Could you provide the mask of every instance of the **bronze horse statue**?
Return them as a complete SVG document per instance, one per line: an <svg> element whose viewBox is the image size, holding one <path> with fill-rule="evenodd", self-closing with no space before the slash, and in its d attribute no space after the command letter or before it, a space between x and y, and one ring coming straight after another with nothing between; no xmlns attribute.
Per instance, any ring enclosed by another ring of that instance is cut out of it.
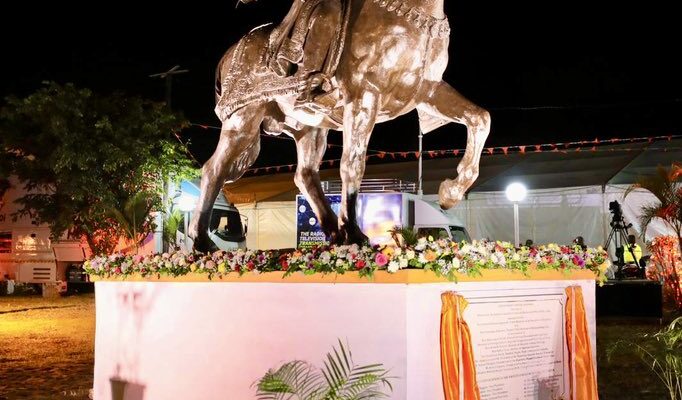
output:
<svg viewBox="0 0 682 400"><path fill-rule="evenodd" d="M216 113L222 122L221 136L215 152L202 168L201 195L188 231L196 250L207 251L213 247L207 232L212 206L223 184L238 180L256 159L260 149L261 129L269 134L287 134L295 139L298 163L294 179L298 188L308 199L325 233L333 243L360 243L366 240L356 221L356 201L364 171L368 143L375 124L390 120L417 109L422 130L427 132L449 122L464 124L467 128L467 148L457 168L457 178L442 182L439 189L440 206L447 209L459 202L478 176L480 156L490 129L490 113L471 102L442 80L448 61L449 27L443 6L444 0L294 0L291 10L279 26L265 25L252 30L228 50L221 60L216 73ZM343 152L340 167L342 183L342 204L337 218L324 196L319 177L319 167L325 151L329 129L343 131Z"/></svg>

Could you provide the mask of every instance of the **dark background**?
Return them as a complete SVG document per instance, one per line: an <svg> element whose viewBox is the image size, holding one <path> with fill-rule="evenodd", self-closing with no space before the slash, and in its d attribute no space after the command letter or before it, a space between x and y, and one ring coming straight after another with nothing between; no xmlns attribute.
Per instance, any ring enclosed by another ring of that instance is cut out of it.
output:
<svg viewBox="0 0 682 400"><path fill-rule="evenodd" d="M679 58L681 33L679 15L669 2L592 2L583 0L544 2L503 2L446 0L446 10L452 29L449 66L444 78L470 99L491 111L493 122L488 146L545 143L587 139L678 134L682 121L682 63ZM0 95L25 95L38 88L43 80L73 83L102 92L118 90L164 100L164 81L147 77L178 64L191 72L175 77L173 88L173 106L195 124L220 125L213 113L213 86L215 66L225 50L252 28L263 23L281 21L291 1L263 0L235 9L235 0L207 2L97 2L77 4L24 2L20 5L2 5ZM378 150L416 150L418 126L415 113L377 127L369 147ZM265 138L257 165L289 164L296 160L292 141ZM465 128L452 124L426 135L425 150L461 148L465 145ZM219 131L194 127L182 133L200 162L212 154ZM332 131L329 142L341 144L341 135ZM338 158L339 150L331 149L326 158Z"/></svg>

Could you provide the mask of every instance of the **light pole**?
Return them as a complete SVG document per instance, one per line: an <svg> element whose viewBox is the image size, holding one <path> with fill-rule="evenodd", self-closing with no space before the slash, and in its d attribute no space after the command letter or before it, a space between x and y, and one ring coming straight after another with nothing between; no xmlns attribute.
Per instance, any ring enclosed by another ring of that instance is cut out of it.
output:
<svg viewBox="0 0 682 400"><path fill-rule="evenodd" d="M189 222L189 214L194 208L196 204L196 198L183 194L178 200L178 208L183 212L184 234L184 238L183 245L185 251L190 251L188 244L187 238L187 234Z"/></svg>
<svg viewBox="0 0 682 400"><path fill-rule="evenodd" d="M418 195L423 195L423 191L422 180L423 182L422 162L423 138L424 134L420 126L418 138L419 140L419 147L418 170Z"/></svg>
<svg viewBox="0 0 682 400"><path fill-rule="evenodd" d="M167 104L167 108L171 109L172 93L172 79L173 75L190 72L187 70L180 70L180 65L176 65L165 72L150 75L148 76L152 78L156 78L165 79L166 91L165 99Z"/></svg>
<svg viewBox="0 0 682 400"><path fill-rule="evenodd" d="M180 70L180 65L175 65L167 71L160 73L149 75L150 78L157 78L165 80L165 99L168 110L171 111L172 91L172 81L173 75L190 72L187 70ZM156 232L154 233L156 246L155 251L158 253L162 253L168 244L163 241L163 230L164 220L161 213L157 213L156 220ZM168 192L170 192L171 182L170 176L167 180L161 183L163 191L162 198L162 204L165 209L164 212L168 212L170 211L168 203Z"/></svg>
<svg viewBox="0 0 682 400"><path fill-rule="evenodd" d="M515 182L508 185L505 192L506 196L508 200L513 202L514 208L514 243L516 247L520 247L519 218L518 203L526 198L527 191L526 187L522 184L518 182Z"/></svg>

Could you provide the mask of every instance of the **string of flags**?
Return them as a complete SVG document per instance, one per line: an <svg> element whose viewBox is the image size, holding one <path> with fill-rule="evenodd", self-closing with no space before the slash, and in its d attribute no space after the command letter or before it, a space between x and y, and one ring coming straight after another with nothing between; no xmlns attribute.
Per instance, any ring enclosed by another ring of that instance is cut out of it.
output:
<svg viewBox="0 0 682 400"><path fill-rule="evenodd" d="M523 145L488 147L484 148L482 152L483 156L519 154L543 153L545 152L566 154L570 152L621 152L642 151L642 147L609 148L605 149L599 147L605 145L645 143L650 144L657 141L671 141L678 138L682 138L682 135L664 135L660 136L654 136L630 138L618 138L586 140L566 142ZM386 159L397 160L417 159L421 156L419 151L384 151L367 149L374 154L366 154L365 161ZM245 173L254 175L260 173L294 171L297 163L280 165L259 167L248 169ZM445 150L424 150L421 155L430 158L459 157L465 154L466 149L447 149ZM321 167L331 167L340 162L340 158L322 160ZM193 124L204 129L221 129L218 127ZM342 145L328 144L326 148L330 149L335 147L342 148ZM666 151L671 149L662 149Z"/></svg>

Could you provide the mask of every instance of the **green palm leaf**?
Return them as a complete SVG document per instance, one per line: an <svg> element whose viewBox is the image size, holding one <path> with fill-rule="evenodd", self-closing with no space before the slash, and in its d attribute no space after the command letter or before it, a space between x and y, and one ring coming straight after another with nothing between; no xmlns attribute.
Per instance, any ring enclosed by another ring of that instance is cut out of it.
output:
<svg viewBox="0 0 682 400"><path fill-rule="evenodd" d="M327 354L321 374L313 371L313 367L302 361L294 361L284 364L277 370L269 370L257 383L257 400L363 400L387 398L386 389L392 391L391 379L382 364L372 364L360 366L354 364L351 353L339 339L337 347L333 347L332 351Z"/></svg>
<svg viewBox="0 0 682 400"><path fill-rule="evenodd" d="M303 361L297 360L283 364L278 370L270 370L256 383L257 389L256 399L261 400L314 400L321 399L320 395L321 391L322 393L320 375L314 371L313 367Z"/></svg>

